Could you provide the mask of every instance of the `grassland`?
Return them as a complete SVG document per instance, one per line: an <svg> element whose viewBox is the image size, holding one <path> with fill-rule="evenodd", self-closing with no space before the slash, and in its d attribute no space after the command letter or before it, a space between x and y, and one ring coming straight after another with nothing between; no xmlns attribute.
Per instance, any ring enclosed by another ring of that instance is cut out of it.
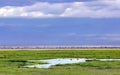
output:
<svg viewBox="0 0 120 75"><path fill-rule="evenodd" d="M107 62L93 61L88 62L84 63L81 63L69 65L58 65L48 69L29 68L18 67L26 62L26 60L36 60L52 58L66 58L70 57L75 58L120 58L120 49L112 49L106 50L94 49L92 50L4 50L6 51L2 50L0 52L0 75L120 75L120 62L118 61Z"/></svg>

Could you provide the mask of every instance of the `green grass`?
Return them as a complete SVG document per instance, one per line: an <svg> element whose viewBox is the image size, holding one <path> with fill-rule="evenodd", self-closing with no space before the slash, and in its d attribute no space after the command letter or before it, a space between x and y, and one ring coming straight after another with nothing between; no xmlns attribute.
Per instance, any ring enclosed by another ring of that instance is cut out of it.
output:
<svg viewBox="0 0 120 75"><path fill-rule="evenodd" d="M83 63L76 64L82 66L83 67L87 67L91 68L92 66L92 68L103 69L120 69L120 61L92 61Z"/></svg>
<svg viewBox="0 0 120 75"><path fill-rule="evenodd" d="M20 66L18 65L22 65L27 62L25 61L27 60L36 60L52 58L66 58L70 57L75 58L120 58L120 50L102 50L98 49L100 50L34 50L24 50L4 51L0 51L0 75L120 75L120 62L118 61L106 62L94 61L90 61L85 63L81 63L69 65L65 65L53 66L52 68L48 69L29 68L18 67ZM26 63L29 64L35 64L33 63ZM37 63L36 61L35 63Z"/></svg>
<svg viewBox="0 0 120 75"><path fill-rule="evenodd" d="M55 66L75 66L84 67L85 69L85 67L89 68L100 69L120 69L120 61L90 61L82 63L71 64L63 65L59 64Z"/></svg>
<svg viewBox="0 0 120 75"><path fill-rule="evenodd" d="M0 59L7 60L5 59L12 60L16 59L19 60L28 60L32 59L32 60L36 59L40 59L55 58L59 58L57 57L64 58L70 57L81 58L120 58L120 50L42 50L38 51L38 50L36 51L32 50L28 51L30 50L23 50L19 51L20 50L16 51L0 51Z"/></svg>

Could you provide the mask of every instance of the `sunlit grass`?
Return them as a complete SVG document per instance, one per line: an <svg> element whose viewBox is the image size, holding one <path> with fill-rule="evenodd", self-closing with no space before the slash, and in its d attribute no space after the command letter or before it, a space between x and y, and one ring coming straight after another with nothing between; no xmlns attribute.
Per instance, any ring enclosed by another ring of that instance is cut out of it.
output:
<svg viewBox="0 0 120 75"><path fill-rule="evenodd" d="M39 62L24 63L26 62L26 60L36 60L52 58L66 58L70 57L75 58L120 58L120 50L115 50L115 49L113 50L34 50L24 50L4 51L0 51L0 75L120 75L120 65L118 61L109 62L91 61L87 63L86 61L86 63L67 65L54 66L49 69L43 69L33 68L29 68L19 67L19 65L24 64L22 63L29 64L35 64Z"/></svg>

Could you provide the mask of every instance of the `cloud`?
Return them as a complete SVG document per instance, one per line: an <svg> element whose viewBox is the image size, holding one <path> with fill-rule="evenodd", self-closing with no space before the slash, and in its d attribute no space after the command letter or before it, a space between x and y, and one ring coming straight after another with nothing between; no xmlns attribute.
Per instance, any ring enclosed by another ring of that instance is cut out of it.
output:
<svg viewBox="0 0 120 75"><path fill-rule="evenodd" d="M97 40L110 41L118 41L116 42L120 41L120 34L82 34L71 32L73 33L67 33L66 36L70 37L74 37L83 38L87 40Z"/></svg>
<svg viewBox="0 0 120 75"><path fill-rule="evenodd" d="M50 24L39 24L41 25L37 25L37 27L49 27L53 25Z"/></svg>
<svg viewBox="0 0 120 75"><path fill-rule="evenodd" d="M99 18L120 18L120 0L92 0L94 1L82 2L72 2L60 3L56 3L40 2L36 3L32 5L24 6L5 6L0 8L0 17L28 17L35 18L33 17L37 18L50 17L82 17Z"/></svg>
<svg viewBox="0 0 120 75"><path fill-rule="evenodd" d="M76 33L72 32L73 33L67 33L67 36L78 36L80 34Z"/></svg>
<svg viewBox="0 0 120 75"><path fill-rule="evenodd" d="M118 41L116 42L120 41L120 34L85 34L87 35L82 35L83 37L87 37L91 39L101 40L108 41Z"/></svg>
<svg viewBox="0 0 120 75"><path fill-rule="evenodd" d="M114 41L118 41L116 42L120 41L120 34L106 34L101 36L97 39L105 40Z"/></svg>
<svg viewBox="0 0 120 75"><path fill-rule="evenodd" d="M14 23L10 23L0 22L0 27L7 26L14 27L23 26L23 24Z"/></svg>
<svg viewBox="0 0 120 75"><path fill-rule="evenodd" d="M1 7L9 5L10 6L24 6L33 4L37 2L46 2L53 3L57 3L70 2L82 1L86 2L89 1L93 1L91 0L0 0L0 4L1 2L0 7L3 6Z"/></svg>

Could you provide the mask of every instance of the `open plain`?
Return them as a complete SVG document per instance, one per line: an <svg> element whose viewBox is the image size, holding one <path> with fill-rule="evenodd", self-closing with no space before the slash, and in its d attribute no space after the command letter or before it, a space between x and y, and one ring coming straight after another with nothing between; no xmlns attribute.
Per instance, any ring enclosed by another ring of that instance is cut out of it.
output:
<svg viewBox="0 0 120 75"><path fill-rule="evenodd" d="M32 49L25 49L17 50L4 49L0 50L0 75L120 75L120 61L102 61L104 62L98 61L91 61L83 63L72 64L62 65L57 65L47 69L39 68L26 68L22 65L35 64L38 62L34 62L30 63L26 61L28 60L39 60L44 59L61 58L89 58L106 59L120 59L120 49L87 49L78 49L76 50L72 49L58 50L60 49L53 50L49 49L44 50L40 49L41 50L37 49L36 50ZM43 64L45 63L40 63Z"/></svg>

